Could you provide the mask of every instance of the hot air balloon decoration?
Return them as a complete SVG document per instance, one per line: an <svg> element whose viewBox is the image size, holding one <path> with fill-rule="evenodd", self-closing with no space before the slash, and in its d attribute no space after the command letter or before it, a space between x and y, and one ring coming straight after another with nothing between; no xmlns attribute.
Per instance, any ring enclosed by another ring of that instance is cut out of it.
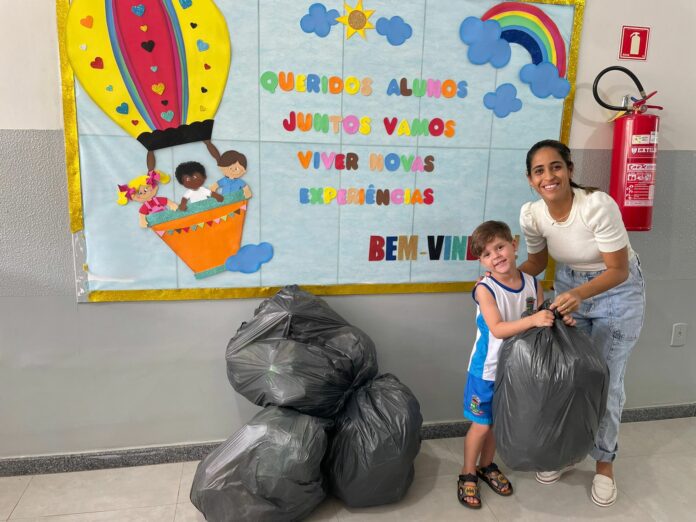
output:
<svg viewBox="0 0 696 522"><path fill-rule="evenodd" d="M221 155L211 141L214 119L227 82L231 52L229 33L224 17L212 0L73 0L68 14L66 28L66 48L69 61L82 87L106 115L147 149L147 175L135 179L152 179L156 164L154 150L201 141L217 161ZM173 210L165 203L158 205L153 192L153 199L147 202L150 209L145 222L194 272L197 278L206 277L225 270L225 260L239 250L247 206L245 194L241 191L226 195L222 201L209 200L193 203L184 211ZM139 189L131 184L118 186L120 191L125 187L128 194Z"/></svg>
<svg viewBox="0 0 696 522"><path fill-rule="evenodd" d="M221 100L228 76L231 51L228 29L222 14L211 0L141 0L137 3L129 0L108 0L101 2L90 0L74 0L71 4L66 27L66 43L68 58L81 85L101 110L127 133L137 139L150 153L159 149L199 141L209 141L212 135L213 118Z"/></svg>

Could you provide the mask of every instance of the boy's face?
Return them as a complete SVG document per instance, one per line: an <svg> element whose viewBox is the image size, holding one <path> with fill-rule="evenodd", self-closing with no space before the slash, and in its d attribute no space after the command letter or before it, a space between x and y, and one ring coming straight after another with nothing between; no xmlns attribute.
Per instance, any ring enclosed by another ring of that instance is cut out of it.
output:
<svg viewBox="0 0 696 522"><path fill-rule="evenodd" d="M204 184L206 177L205 175L199 172L194 172L191 174L184 174L182 177L181 184L185 187L192 190L196 190Z"/></svg>
<svg viewBox="0 0 696 522"><path fill-rule="evenodd" d="M219 167L222 173L225 177L233 179L242 177L245 174L246 170L239 162L236 162L231 165L224 167Z"/></svg>
<svg viewBox="0 0 696 522"><path fill-rule="evenodd" d="M517 245L515 240L511 241L502 238L496 237L487 243L483 251L479 257L480 262L487 270L496 274L507 274L516 269L516 255Z"/></svg>

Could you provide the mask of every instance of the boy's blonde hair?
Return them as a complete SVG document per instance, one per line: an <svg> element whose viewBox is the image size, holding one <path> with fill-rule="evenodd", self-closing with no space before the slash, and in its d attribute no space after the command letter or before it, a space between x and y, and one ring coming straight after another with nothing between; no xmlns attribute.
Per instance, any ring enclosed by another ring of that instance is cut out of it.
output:
<svg viewBox="0 0 696 522"><path fill-rule="evenodd" d="M500 238L513 243L513 237L509 227L505 222L491 220L483 223L476 228L472 234L470 240L470 250L472 254L479 258L485 249L486 245L496 238Z"/></svg>

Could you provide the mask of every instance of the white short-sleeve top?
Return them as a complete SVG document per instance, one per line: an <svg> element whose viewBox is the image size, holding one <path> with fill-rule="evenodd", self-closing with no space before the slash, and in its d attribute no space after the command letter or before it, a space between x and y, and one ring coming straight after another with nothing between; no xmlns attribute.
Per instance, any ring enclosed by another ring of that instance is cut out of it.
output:
<svg viewBox="0 0 696 522"><path fill-rule="evenodd" d="M520 215L520 224L526 240L528 253L537 253L548 247L549 255L559 262L566 264L576 271L598 271L607 269L602 257L602 252L609 253L628 247L629 259L634 255L617 203L607 194L600 191L589 193L582 189L573 188L574 198L571 211L566 221L558 222L551 217L543 200L525 203L522 207Z"/></svg>

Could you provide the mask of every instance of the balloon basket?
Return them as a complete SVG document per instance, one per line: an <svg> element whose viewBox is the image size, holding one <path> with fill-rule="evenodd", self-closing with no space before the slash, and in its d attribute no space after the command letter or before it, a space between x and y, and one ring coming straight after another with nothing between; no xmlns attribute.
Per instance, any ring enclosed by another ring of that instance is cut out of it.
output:
<svg viewBox="0 0 696 522"><path fill-rule="evenodd" d="M189 204L186 211L162 211L148 216L148 225L189 268L194 272L196 279L202 279L225 271L225 261L239 250L242 238L247 205L243 192L240 191L229 195L220 203L211 198L197 203Z"/></svg>

